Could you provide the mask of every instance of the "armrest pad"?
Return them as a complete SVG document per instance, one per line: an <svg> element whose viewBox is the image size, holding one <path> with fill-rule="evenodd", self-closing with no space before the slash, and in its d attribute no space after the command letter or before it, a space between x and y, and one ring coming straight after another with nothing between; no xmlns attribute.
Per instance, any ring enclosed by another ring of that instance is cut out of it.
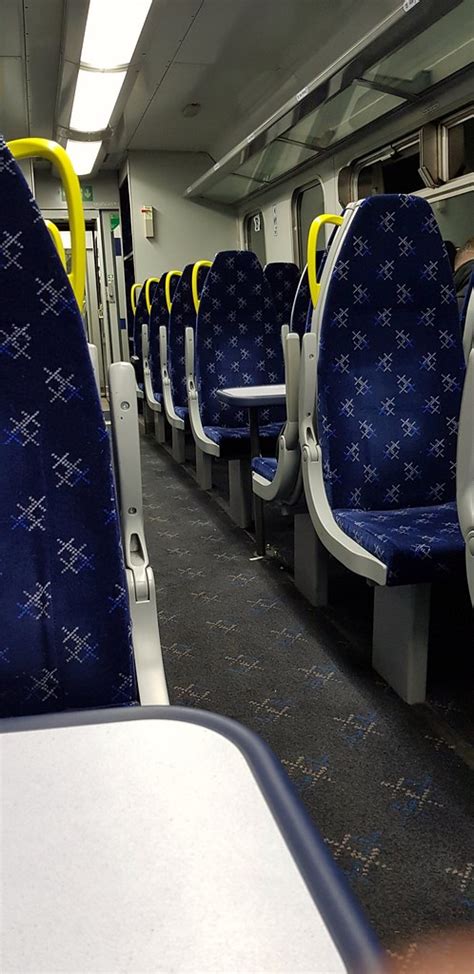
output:
<svg viewBox="0 0 474 974"><path fill-rule="evenodd" d="M300 340L298 334L294 333L290 333L286 335L285 348L285 372L286 394L286 408L288 421L298 423L298 408L300 365Z"/></svg>

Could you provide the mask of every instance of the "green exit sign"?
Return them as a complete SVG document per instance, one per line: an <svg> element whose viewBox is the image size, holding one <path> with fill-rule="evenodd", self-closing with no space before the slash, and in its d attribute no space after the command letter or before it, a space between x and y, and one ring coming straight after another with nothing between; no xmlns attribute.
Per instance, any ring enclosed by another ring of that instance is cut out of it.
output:
<svg viewBox="0 0 474 974"><path fill-rule="evenodd" d="M92 185L84 184L80 184L81 193L81 197L83 202L93 202L94 198L93 187ZM61 198L64 202L66 200L66 196L65 191L63 186L61 186Z"/></svg>

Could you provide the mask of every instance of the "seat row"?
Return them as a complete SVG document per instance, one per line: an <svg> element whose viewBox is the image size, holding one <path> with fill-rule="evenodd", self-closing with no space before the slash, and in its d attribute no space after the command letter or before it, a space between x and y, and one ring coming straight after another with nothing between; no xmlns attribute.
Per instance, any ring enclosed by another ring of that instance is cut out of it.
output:
<svg viewBox="0 0 474 974"><path fill-rule="evenodd" d="M295 573L316 604L327 598L327 554L375 586L373 665L408 702L425 698L430 583L452 577L465 578L464 550L473 589L474 489L472 466L472 390L464 375L472 337L467 314L464 345L449 261L430 205L419 197L396 195L373 197L349 205L341 218L320 217L309 232L308 267L298 282L294 267L288 277L288 300L282 313L275 300L275 266L264 269L250 252L226 252L184 269L172 298L168 274L157 283L150 303L149 332L145 326L144 384L148 407L170 418L165 390L171 391L175 411L169 422L189 423L195 442L198 483L210 489L212 457L228 458L231 511L246 526L251 512L245 498L245 463L251 458L257 532L262 554L262 501L280 499L295 510L295 538L304 539L304 552L295 558ZM336 225L317 280L316 261L319 229L329 220ZM457 434L463 388L466 392L462 433ZM184 460L184 435L175 457ZM460 457L456 505L456 454ZM277 268L283 281L288 265Z"/></svg>

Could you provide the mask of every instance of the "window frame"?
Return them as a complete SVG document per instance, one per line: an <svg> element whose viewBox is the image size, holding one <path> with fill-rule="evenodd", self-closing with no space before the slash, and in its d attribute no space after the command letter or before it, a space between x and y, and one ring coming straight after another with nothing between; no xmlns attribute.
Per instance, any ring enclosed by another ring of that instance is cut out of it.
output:
<svg viewBox="0 0 474 974"><path fill-rule="evenodd" d="M325 212L325 199L324 184L319 177L314 177L313 179L295 188L292 194L291 201L292 228L293 234L293 252L296 258L296 262L302 270L306 264L306 241L302 241L301 212L301 201L305 192L316 186L320 187L323 203L323 212Z"/></svg>
<svg viewBox="0 0 474 974"><path fill-rule="evenodd" d="M449 175L449 131L453 129L467 121L474 118L474 103L451 115L443 119L437 123L438 127L439 150L441 174L445 183L453 182Z"/></svg>

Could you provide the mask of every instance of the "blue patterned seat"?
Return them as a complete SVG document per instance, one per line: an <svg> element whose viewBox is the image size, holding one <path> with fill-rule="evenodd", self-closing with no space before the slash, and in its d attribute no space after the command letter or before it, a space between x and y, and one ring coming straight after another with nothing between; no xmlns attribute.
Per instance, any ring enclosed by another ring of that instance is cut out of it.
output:
<svg viewBox="0 0 474 974"><path fill-rule="evenodd" d="M409 196L374 196L358 204L340 246L320 311L319 339L317 423L323 461L325 491L335 520L342 530L387 566L387 585L430 581L441 574L463 569L463 544L455 513L456 442L464 366L456 300L450 267L433 213L425 200Z"/></svg>
<svg viewBox="0 0 474 974"><path fill-rule="evenodd" d="M272 482L276 474L278 462L276 458L275 458L261 456L252 458L252 471L260 475L270 482Z"/></svg>
<svg viewBox="0 0 474 974"><path fill-rule="evenodd" d="M180 419L185 420L188 414L185 363L185 349L184 345L185 329L190 326L195 331L196 321L196 315L192 293L192 275L194 263L186 264L175 290L169 320L168 345L168 365L174 409ZM201 292L208 271L208 267L200 267L198 273L198 293Z"/></svg>
<svg viewBox="0 0 474 974"><path fill-rule="evenodd" d="M271 293L257 257L249 251L225 251L218 253L208 274L202 293L196 327L195 368L200 412L204 433L215 443L221 447L230 442L234 449L238 441L249 441L248 410L231 407L217 397L217 389L226 387L278 383L283 382L283 361L280 328L277 322ZM279 406L260 410L261 439L276 438L284 421L284 411Z"/></svg>
<svg viewBox="0 0 474 974"><path fill-rule="evenodd" d="M276 316L276 320L280 327L284 325L289 325L293 305L300 278L300 271L296 264L289 262L273 262L267 264L264 269L264 275L271 292Z"/></svg>
<svg viewBox="0 0 474 974"><path fill-rule="evenodd" d="M133 328L133 347L136 360L134 364L138 385L142 390L144 381L143 368L142 341L142 328L144 324L148 324L149 319L149 315L146 302L146 288L147 280L145 280L142 286L137 302ZM149 300L153 301L157 283L153 281L150 287Z"/></svg>
<svg viewBox="0 0 474 974"><path fill-rule="evenodd" d="M2 141L0 148L0 291L0 337L1 427L0 500L2 527L0 534L1 611L0 664L0 714L7 716L134 703L138 700L130 636L130 617L111 465L110 449L89 356L83 324L67 278L52 241L21 172Z"/></svg>
<svg viewBox="0 0 474 974"><path fill-rule="evenodd" d="M152 303L149 319L149 360L153 391L156 401L161 403L163 399L160 355L159 338L160 327L164 326L168 333L169 321L169 314L166 302L165 286L167 271L161 276L158 284L154 287ZM173 298L179 278L174 273L170 278L170 291L171 301Z"/></svg>

